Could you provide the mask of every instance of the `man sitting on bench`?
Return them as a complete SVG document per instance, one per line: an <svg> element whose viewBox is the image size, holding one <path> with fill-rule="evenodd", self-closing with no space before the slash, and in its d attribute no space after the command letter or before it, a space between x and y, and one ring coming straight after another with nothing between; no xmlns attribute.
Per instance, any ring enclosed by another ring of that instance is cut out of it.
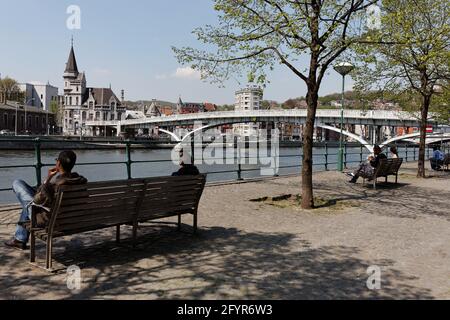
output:
<svg viewBox="0 0 450 320"><path fill-rule="evenodd" d="M431 166L433 170L438 171L440 170L444 163L444 158L445 156L438 146L434 146L436 147L433 147L433 158L430 159Z"/></svg>
<svg viewBox="0 0 450 320"><path fill-rule="evenodd" d="M49 170L47 179L37 190L21 180L15 180L13 183L13 190L22 207L22 211L20 217L16 230L14 238L10 241L6 242L5 245L10 248L25 250L29 237L29 232L22 225L31 219L31 205L37 205L43 208L51 208L54 198L56 187L62 185L78 185L87 183L86 179L76 173L71 173L76 161L76 154L72 151L62 151L56 161L55 167ZM45 224L50 218L43 212L38 215L38 224Z"/></svg>
<svg viewBox="0 0 450 320"><path fill-rule="evenodd" d="M190 158L188 153L184 153L183 149L182 148L179 152L180 160L180 169L176 172L172 173L172 176L195 176L200 174L199 170L198 169L195 165L191 163L191 158Z"/></svg>
<svg viewBox="0 0 450 320"><path fill-rule="evenodd" d="M360 164L359 168L353 173L352 174L353 178L348 182L351 183L356 183L359 177L363 176L367 177L373 175L374 170L378 167L380 160L385 159L387 159L387 157L383 152L382 154L382 150L378 145L374 145L374 157L368 160L368 162Z"/></svg>

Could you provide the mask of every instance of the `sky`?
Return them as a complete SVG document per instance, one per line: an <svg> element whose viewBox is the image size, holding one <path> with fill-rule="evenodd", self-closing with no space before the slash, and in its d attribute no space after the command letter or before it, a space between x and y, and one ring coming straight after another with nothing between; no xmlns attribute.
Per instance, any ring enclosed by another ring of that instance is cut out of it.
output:
<svg viewBox="0 0 450 320"><path fill-rule="evenodd" d="M63 83L62 76L69 53L72 35L79 70L86 72L88 87L112 87L117 96L123 88L126 100L147 100L156 99L176 102L180 95L184 101L199 102L210 102L218 104L234 104L234 92L246 85L245 81L240 83L235 80L227 81L222 88L199 79L199 74L186 66L179 65L171 49L172 46L180 47L187 46L203 48L191 32L194 28L217 22L217 12L213 11L213 0L129 0L125 1L111 0L0 0L0 73L2 77L10 76L21 83L28 82L49 83L62 89ZM296 76L284 66L280 66L267 76L270 82L264 92L265 99L282 102L288 99L306 95L306 87L302 80ZM321 95L337 92L341 90L341 77L331 69L322 84ZM71 30L67 26L67 21L72 16L66 12L70 5L77 5L81 11L81 22L80 29ZM347 89L351 88L351 81L348 81Z"/></svg>

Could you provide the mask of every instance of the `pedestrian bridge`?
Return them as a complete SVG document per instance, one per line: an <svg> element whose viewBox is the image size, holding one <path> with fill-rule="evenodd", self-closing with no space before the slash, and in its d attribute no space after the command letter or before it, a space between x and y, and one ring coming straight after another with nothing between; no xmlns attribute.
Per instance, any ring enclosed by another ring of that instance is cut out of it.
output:
<svg viewBox="0 0 450 320"><path fill-rule="evenodd" d="M190 126L196 124L206 124L210 127L231 124L257 122L277 122L303 124L306 122L307 110L257 110L255 111L236 111L216 112L185 114L137 119L133 119L118 121L90 121L86 122L86 126L91 127L112 127L117 128L118 134L127 128L142 129L155 127L163 127ZM351 125L388 126L395 127L418 127L420 116L408 112L376 110L344 110L344 124ZM338 124L341 120L341 110L317 110L316 119L316 124ZM430 114L430 123L433 123L432 116Z"/></svg>

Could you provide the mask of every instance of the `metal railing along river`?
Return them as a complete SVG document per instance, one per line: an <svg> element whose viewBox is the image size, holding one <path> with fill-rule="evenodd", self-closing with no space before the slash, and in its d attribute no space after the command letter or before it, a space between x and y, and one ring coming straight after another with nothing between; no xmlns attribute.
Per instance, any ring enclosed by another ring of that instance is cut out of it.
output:
<svg viewBox="0 0 450 320"><path fill-rule="evenodd" d="M173 163L172 159L133 160L132 151L138 145L148 144L148 141L126 141L113 141L113 143L122 145L125 149L125 156L123 161L79 162L76 166L105 166L122 165L128 179L133 178L133 166L140 164L165 163ZM37 185L40 185L42 181L42 169L48 167L54 166L54 163L44 163L42 160L42 151L46 143L50 143L53 145L56 143L66 143L66 141L48 140L38 138L33 140L27 139L16 139L9 141L5 139L0 140L2 142L28 143L32 142L34 146L34 163L17 165L6 165L0 166L0 179L2 170L26 168L34 168ZM316 169L328 171L333 169L337 164L337 149L335 143L322 143L320 148L321 152L314 154L315 161L314 166ZM365 161L368 151L362 144L355 148L355 143L345 143L344 148L344 163L345 167ZM243 173L248 172L257 171L261 169L260 167L245 167L242 163L242 157L239 155L231 170L203 171L201 172L209 175L226 174L234 174L236 180L244 180ZM400 155L406 162L418 160L418 146L409 144L399 144L397 147ZM296 164L280 165L277 169L301 168L303 154L299 154L277 155L280 160L288 158L297 158ZM12 191L12 188L0 188L0 192ZM448 144L443 146L447 154L450 150L450 147ZM426 154L430 157L432 150L428 146ZM104 141L96 141L96 143L110 143L111 141L106 140ZM249 160L252 158L244 154L244 160ZM316 161L321 158L323 161Z"/></svg>

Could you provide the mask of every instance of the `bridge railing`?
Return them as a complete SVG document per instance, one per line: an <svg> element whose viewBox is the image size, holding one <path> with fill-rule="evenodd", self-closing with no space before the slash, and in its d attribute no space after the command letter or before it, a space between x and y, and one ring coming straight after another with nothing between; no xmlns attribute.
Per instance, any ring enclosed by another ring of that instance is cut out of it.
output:
<svg viewBox="0 0 450 320"><path fill-rule="evenodd" d="M306 117L308 110L301 109L293 110L260 110L224 111L199 113L189 114L179 114L167 116L139 119L133 119L121 121L89 121L85 124L89 126L102 126L132 125L155 122L172 122L198 119L202 120L226 118L255 117ZM420 117L409 112L399 111L375 110L344 110L344 118L367 119L389 119L396 120L415 121L419 122ZM342 112L338 109L319 109L316 114L317 118L333 118L340 119ZM433 119L434 114L430 114L430 120Z"/></svg>
<svg viewBox="0 0 450 320"><path fill-rule="evenodd" d="M76 164L79 167L92 166L101 169L105 166L123 166L125 175L130 180L133 176L133 169L135 165L148 165L158 163L172 163L172 159L160 159L138 160L133 158L133 151L136 145L140 145L140 141L130 141L118 142L114 141L115 144L122 144L125 149L125 158L121 161L80 162ZM254 172L261 170L261 166L250 165L244 164L253 158L246 155L242 156L236 156L236 161L232 169L220 170L200 170L204 173L208 174L210 181L217 181L242 180L246 178L250 178L256 177ZM34 169L37 187L42 183L42 169L54 166L54 163L45 163L42 159L42 151L47 143L55 144L56 140L43 140L39 139L31 140L20 140L14 139L13 142L23 142L32 143L34 147L34 163L20 165L14 164L0 166L0 177L2 177L2 171L6 170L23 169ZM337 166L337 155L338 151L336 144L326 143L322 143L320 147L315 147L314 158L314 169L318 171L326 171L335 169ZM278 167L280 175L288 174L299 173L302 165L302 160L303 156L301 152L294 153L291 152L278 155L280 164ZM368 152L363 145L357 146L353 143L346 143L344 146L344 161L345 167L350 167L365 160ZM398 145L399 155L407 161L416 161L418 158L418 145L401 144L403 145ZM0 185L0 193L13 190L11 188L4 185ZM450 145L446 144L443 152L450 153ZM221 175L225 178L210 179L216 175ZM427 152L428 157L430 157L432 150L428 147ZM158 171L158 175L170 174L170 172L164 173ZM291 150L298 150L301 148L292 148ZM203 158L202 160L206 161L211 159ZM58 141L62 144L66 141Z"/></svg>

